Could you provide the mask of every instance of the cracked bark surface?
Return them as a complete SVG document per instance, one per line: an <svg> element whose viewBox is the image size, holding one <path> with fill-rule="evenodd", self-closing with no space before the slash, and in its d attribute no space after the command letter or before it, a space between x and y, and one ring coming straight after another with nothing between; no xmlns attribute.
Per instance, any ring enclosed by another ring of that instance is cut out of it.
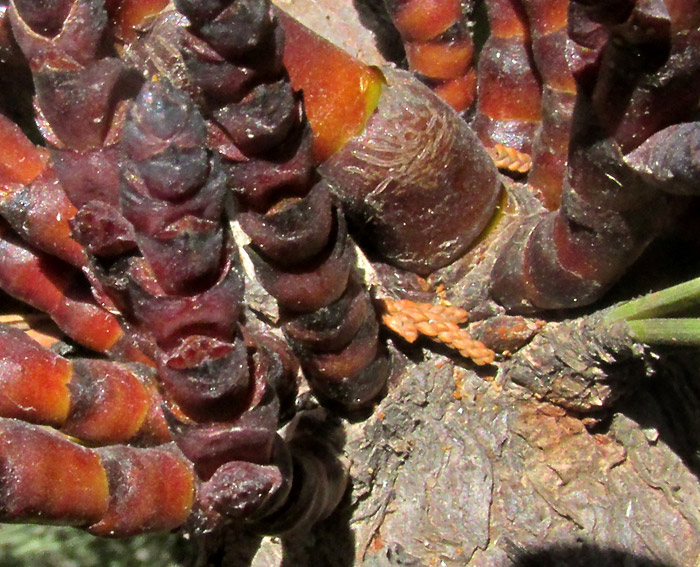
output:
<svg viewBox="0 0 700 567"><path fill-rule="evenodd" d="M688 366L698 362L679 355L672 363L672 368L627 399L617 412L590 432L581 421L553 405L536 401L523 388L484 377L438 354L427 353L418 362L407 360L400 387L395 388L368 420L347 426L346 455L352 459L352 491L345 505L309 539L294 543L263 542L252 565L311 565L385 567L403 565L505 567L513 565L653 565L659 567L697 566L700 552L700 488L692 460L696 447L688 447L698 432L695 411L699 388L688 381Z"/></svg>

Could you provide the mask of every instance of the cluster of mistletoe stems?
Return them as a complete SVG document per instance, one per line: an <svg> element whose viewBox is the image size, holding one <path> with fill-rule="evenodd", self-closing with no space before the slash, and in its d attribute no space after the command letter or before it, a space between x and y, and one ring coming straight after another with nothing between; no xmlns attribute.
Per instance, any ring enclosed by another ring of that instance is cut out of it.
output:
<svg viewBox="0 0 700 567"><path fill-rule="evenodd" d="M237 194L241 209L237 219L252 242L247 250L255 266L257 276L265 289L277 300L284 331L300 360L302 367L316 394L325 401L350 409L365 407L383 390L389 371L388 359L379 351L378 322L368 294L354 268L355 258L340 208L332 202L328 186L315 173L312 157L312 131L304 115L301 98L292 88L282 63L283 45L280 28L273 26L269 5L257 2L237 5L237 11L249 11L249 25L241 28L245 49L253 57L265 57L265 66L258 68L246 60L246 77L237 82L229 77L242 71L236 60L241 48L223 45L224 37L232 31L206 25L208 13L196 4L178 6L191 22L192 36L182 39L184 60L190 78L208 110L213 138L217 139L217 150L224 155L228 186ZM229 79L213 85L209 65L212 58L220 62L218 72Z"/></svg>
<svg viewBox="0 0 700 567"><path fill-rule="evenodd" d="M569 13L568 33L575 47L569 67L576 81L577 93L571 125L568 159L559 209L535 221L532 227L523 226L497 264L494 290L507 306L516 306L519 299L544 307L560 307L591 302L619 278L659 230L669 209L667 193L688 192L688 183L683 180L697 165L689 154L672 156L665 146L670 135L678 141L688 140L698 129L690 108L698 98L698 51L697 6L676 4L671 7L660 1L648 3L616 2L614 7L591 2L572 2ZM647 160L649 154L665 155L665 160ZM667 175L663 170L672 170L677 174ZM688 133L678 138L680 130Z"/></svg>
<svg viewBox="0 0 700 567"><path fill-rule="evenodd" d="M396 266L425 276L459 259L486 228L501 230L508 213L492 222L504 185L517 196L516 184L499 174L486 149L502 146L533 155L527 183L545 206L506 228L507 243L494 262L490 295L511 311L571 307L594 301L625 271L659 229L670 207L668 194L697 194L700 10L694 1L492 0L485 2L490 33L473 68L471 28L477 16L470 2L401 0L385 3L406 43L409 62L426 82L463 112L471 128L430 90L401 71L371 69L314 36L261 0L121 3L95 0L15 1L0 12L0 60L16 77L12 90L33 94L39 131L47 147L36 147L12 120L0 115L0 288L51 316L67 335L88 348L129 363L72 361L48 353L17 332L2 330L6 393L0 400L2 459L9 471L0 500L4 519L61 521L113 536L176 527L189 519L204 530L228 522L276 532L303 528L330 513L345 489L345 474L329 441L308 433L306 419L281 435L278 429L293 407L295 359L276 338L245 329L242 272L226 221L234 217L249 237L247 251L261 283L278 302L282 328L320 400L350 410L368 406L385 387L389 364L379 344L376 314L356 272L348 225L369 251ZM446 326L434 336L488 364L493 357L457 328L463 314L440 311ZM424 305L418 314L396 313L393 319L404 333L436 331ZM8 96L7 80L1 76L0 109L30 131L21 99ZM36 392L37 371L50 377L46 391ZM41 371L21 368L23 359L41 362ZM237 197L225 213L225 198ZM50 425L63 434L29 424Z"/></svg>
<svg viewBox="0 0 700 567"><path fill-rule="evenodd" d="M494 266L491 295L510 311L562 308L588 304L600 297L634 262L670 215L670 194L697 194L697 121L699 11L696 2L577 1L495 0L486 3L490 34L479 54L476 72L479 97L465 116L486 148L501 144L532 155L532 171L526 178L527 185L549 210L522 221ZM447 45L462 24L459 15L479 27L468 3L451 0L427 3L404 1L387 3L390 14L406 40L410 66L414 28L417 18L436 24L431 40ZM439 69L447 56L433 56L432 63Z"/></svg>
<svg viewBox="0 0 700 567"><path fill-rule="evenodd" d="M459 121L428 93L393 69L385 69L380 93L361 132L332 153L320 167L354 225L362 227L356 236L363 246L394 265L425 276L461 258L497 214L486 236L509 233L507 247L493 251L498 258L492 270L490 296L510 311L532 312L541 309L569 308L592 303L610 288L638 257L661 228L671 211L669 193L691 194L697 163L692 148L696 134L698 6L691 2L618 2L610 11L596 2L542 2L535 0L496 0L486 3L489 35L479 54L476 72L478 98L466 114L467 123ZM466 3L448 0L425 3L408 0L386 3L390 14L410 45L417 29L432 29L430 36L420 40L438 69L446 57L464 52L452 39L465 27L482 25ZM486 150L500 145L532 154L532 172L521 179L545 207L519 211L516 183L497 175ZM325 85L316 88L295 40L287 58L293 82L307 95L314 130L324 131L325 114L311 112L325 98L324 112L330 114L350 97ZM317 64L330 65L334 59L323 52L329 47L312 44ZM504 185L511 200L507 215L495 213ZM672 154L669 140L676 140L683 151ZM427 48L434 39L442 48ZM296 35L293 23L285 27Z"/></svg>
<svg viewBox="0 0 700 567"><path fill-rule="evenodd" d="M277 431L292 411L296 390L296 360L277 337L246 330L242 323L243 274L223 206L233 189L260 281L279 302L285 330L320 398L349 409L368 406L383 389L390 367L378 346L378 323L368 296L354 270L354 257L340 212L313 171L310 132L299 97L291 88L282 63L283 38L268 1L211 3L176 2L176 9L159 14L149 33L137 41L128 24L108 29L108 13L98 0L75 0L41 6L19 1L8 7L13 36L22 52L7 44L11 62L25 58L31 70L39 128L50 149L37 148L4 116L0 131L7 146L15 145L28 164L3 171L3 245L2 289L52 315L67 335L110 356L155 365L155 374L113 362L70 361L49 353L16 330L2 333L2 349L8 360L23 356L44 365L54 386L39 394L32 388L37 372L14 367L3 400L4 467L11 472L3 486L3 518L14 522L41 519L83 526L99 535L120 535L174 528L188 521L201 530L231 522L274 533L305 529L334 510L344 491L347 477L331 441L309 433L308 418L288 428L284 438ZM157 57L142 57L167 39L177 50L172 71L160 76ZM18 420L50 425L89 444L110 446L92 449ZM36 453L18 449L24 441L37 446ZM48 497L52 477L62 479ZM111 35L122 39L120 46L109 45ZM62 455L52 466L50 452ZM68 477L78 474L71 489Z"/></svg>

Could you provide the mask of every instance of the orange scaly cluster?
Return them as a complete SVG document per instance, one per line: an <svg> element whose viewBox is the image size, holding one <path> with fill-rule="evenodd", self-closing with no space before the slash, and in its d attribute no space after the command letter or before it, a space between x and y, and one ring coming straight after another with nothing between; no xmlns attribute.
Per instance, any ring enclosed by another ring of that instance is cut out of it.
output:
<svg viewBox="0 0 700 567"><path fill-rule="evenodd" d="M532 165L532 161L530 155L500 144L496 144L491 148L487 148L487 151L497 167L500 169L518 173L526 173L530 171Z"/></svg>
<svg viewBox="0 0 700 567"><path fill-rule="evenodd" d="M442 343L456 350L463 356L471 359L476 365L484 365L492 363L496 354L479 341L473 339L465 329L460 328L458 324L466 322L469 314L464 310L453 306L416 302L407 299L397 300L387 298L381 300L384 310L382 320L385 325L412 344L420 335L425 335L434 341Z"/></svg>

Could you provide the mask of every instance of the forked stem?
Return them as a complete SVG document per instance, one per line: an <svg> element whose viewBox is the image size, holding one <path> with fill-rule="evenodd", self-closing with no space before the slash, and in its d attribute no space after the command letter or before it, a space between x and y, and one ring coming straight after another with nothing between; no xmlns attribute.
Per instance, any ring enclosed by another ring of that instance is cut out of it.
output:
<svg viewBox="0 0 700 567"><path fill-rule="evenodd" d="M700 345L700 318L690 317L666 317L670 315L677 315L687 313L693 308L700 305L700 277L641 297L624 303L612 309L606 318L606 322L611 324L620 321L626 321L631 336L637 340L650 344Z"/></svg>

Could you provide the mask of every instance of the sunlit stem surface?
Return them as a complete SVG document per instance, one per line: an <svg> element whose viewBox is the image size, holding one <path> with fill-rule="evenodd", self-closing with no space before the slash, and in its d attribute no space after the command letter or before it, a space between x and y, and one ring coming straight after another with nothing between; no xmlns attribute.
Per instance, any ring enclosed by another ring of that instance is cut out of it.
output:
<svg viewBox="0 0 700 567"><path fill-rule="evenodd" d="M637 340L651 344L700 345L700 318L682 315L695 315L700 306L700 277L678 285L626 302L612 309L606 318L607 323L626 321L631 335ZM677 317L668 317L673 314Z"/></svg>

